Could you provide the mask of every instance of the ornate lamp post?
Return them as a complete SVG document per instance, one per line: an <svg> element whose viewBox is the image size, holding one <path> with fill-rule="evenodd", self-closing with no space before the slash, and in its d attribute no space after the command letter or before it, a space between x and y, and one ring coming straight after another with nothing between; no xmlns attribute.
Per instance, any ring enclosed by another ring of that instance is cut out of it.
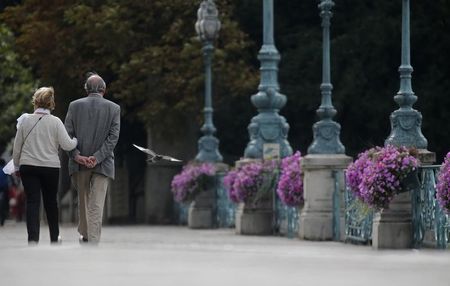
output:
<svg viewBox="0 0 450 286"><path fill-rule="evenodd" d="M403 4L402 17L402 61L399 69L400 77L400 89L394 99L400 107L400 108L392 113L390 117L391 123L391 133L385 142L385 145L405 146L410 147L415 147L419 149L426 149L428 144L427 140L423 135L421 130L422 116L420 112L412 108L413 104L418 100L412 89L411 76L413 70L410 59L410 0L402 0Z"/></svg>
<svg viewBox="0 0 450 286"><path fill-rule="evenodd" d="M345 155L345 148L342 144L339 137L341 128L339 124L331 119L336 115L336 111L333 107L331 97L333 87L331 83L330 62L330 30L332 13L331 11L334 5L333 0L321 0L318 6L320 10L320 15L322 19L323 37L323 58L322 83L320 88L322 97L320 106L317 111L320 120L313 125L314 137L313 142L308 149L308 155L303 158L302 163L304 175L304 207L301 209L299 235L301 239L316 240L323 240L340 239L341 233L335 231L340 223L344 221L342 207L337 216L334 212L335 188L336 181L340 182L344 181L344 172L337 172L335 171L345 169L352 160L352 158ZM338 202L342 198L337 198ZM340 194L344 190L340 190Z"/></svg>
<svg viewBox="0 0 450 286"><path fill-rule="evenodd" d="M214 135L216 129L213 124L212 91L211 85L212 79L211 67L212 61L212 56L214 49L213 42L218 36L221 24L218 18L218 11L213 0L205 0L201 3L197 13L198 17L195 27L198 35L203 44L203 51L205 67L205 91L204 124L201 129L204 135L198 140L198 153L195 159L204 162L221 162L223 159L218 149L219 141Z"/></svg>
<svg viewBox="0 0 450 286"><path fill-rule="evenodd" d="M284 117L280 116L277 112L286 104L286 97L279 93L278 74L278 64L280 60L280 56L274 44L274 9L273 0L264 0L263 12L264 28L263 44L258 57L261 63L261 80L258 88L259 92L251 97L252 104L258 109L259 114L252 119L248 127L250 137L250 141L246 147L244 156L247 158L263 158L263 146L267 143L276 144L279 149L279 156L284 157L292 154L292 149L287 140L287 135L289 126Z"/></svg>
<svg viewBox="0 0 450 286"><path fill-rule="evenodd" d="M320 121L316 122L313 127L314 138L313 142L308 149L308 154L345 154L345 148L341 142L339 137L341 128L339 124L331 119L338 113L333 106L331 98L333 86L331 83L330 60L330 29L332 13L331 11L334 5L333 0L322 0L318 7L321 11L320 15L322 19L323 35L323 59L322 63L323 67L322 72L322 83L320 88L322 97L320 106L317 111Z"/></svg>
<svg viewBox="0 0 450 286"><path fill-rule="evenodd" d="M435 153L426 150L428 143L421 131L422 116L420 112L412 108L417 99L412 89L411 77L413 70L410 59L410 0L401 0L403 5L402 10L402 47L401 64L399 69L400 77L400 88L394 99L398 104L400 108L392 113L390 117L391 123L391 133L385 141L385 145L390 145L411 147L415 147L419 149L419 159L422 165L427 165L435 162ZM413 231L411 226L412 222L411 195L408 191L397 195L390 203L388 208L376 213L373 220L372 246L377 249L386 248L410 248L412 244ZM393 233L399 234L392 238Z"/></svg>

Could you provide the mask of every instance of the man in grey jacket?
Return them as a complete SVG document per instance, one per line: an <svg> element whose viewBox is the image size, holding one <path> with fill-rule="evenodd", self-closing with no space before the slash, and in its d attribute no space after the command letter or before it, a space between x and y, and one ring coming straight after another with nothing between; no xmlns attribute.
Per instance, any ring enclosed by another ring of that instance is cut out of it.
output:
<svg viewBox="0 0 450 286"><path fill-rule="evenodd" d="M78 147L69 152L69 172L74 186L78 192L79 216L78 232L80 233L80 242L89 242L98 243L100 239L102 222L102 217L106 194L110 178L114 180L114 155L113 151L118 141L120 130L120 106L104 98L106 87L104 80L99 75L90 73L85 83L86 97L71 102L69 106L65 121L65 125L69 135L78 138Z"/></svg>

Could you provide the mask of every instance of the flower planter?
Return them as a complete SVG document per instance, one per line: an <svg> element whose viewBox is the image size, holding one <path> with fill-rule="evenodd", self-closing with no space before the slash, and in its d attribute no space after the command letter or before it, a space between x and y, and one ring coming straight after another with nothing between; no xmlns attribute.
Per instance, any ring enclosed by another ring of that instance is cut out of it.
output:
<svg viewBox="0 0 450 286"><path fill-rule="evenodd" d="M398 194L412 191L420 187L420 183L418 175L418 171L417 169L407 174L409 175L407 175L401 182L401 189L398 193Z"/></svg>
<svg viewBox="0 0 450 286"><path fill-rule="evenodd" d="M198 194L193 202L190 204L188 212L188 227L194 229L213 228L215 224L215 216L216 198L214 188L211 188Z"/></svg>
<svg viewBox="0 0 450 286"><path fill-rule="evenodd" d="M400 182L401 190L397 192L395 196L389 204L389 208L385 208L375 214L373 221L372 245L374 249L407 249L413 247L413 229L412 224L411 191L420 186L418 179L418 170L413 171L408 173L406 177ZM418 159L422 165L427 165L433 163L427 160L435 157L430 155L430 152L425 150L419 150L418 155Z"/></svg>
<svg viewBox="0 0 450 286"><path fill-rule="evenodd" d="M256 205L241 203L238 207L236 211L236 233L244 235L269 235L273 234L273 211L272 200L260 202Z"/></svg>

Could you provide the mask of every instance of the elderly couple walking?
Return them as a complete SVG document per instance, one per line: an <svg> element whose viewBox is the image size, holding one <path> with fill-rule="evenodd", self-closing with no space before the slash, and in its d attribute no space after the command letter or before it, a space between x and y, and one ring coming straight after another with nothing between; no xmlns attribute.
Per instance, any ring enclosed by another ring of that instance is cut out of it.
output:
<svg viewBox="0 0 450 286"><path fill-rule="evenodd" d="M74 187L78 193L79 217L78 231L80 235L80 242L98 243L100 239L103 209L107 190L110 179L114 179L114 155L113 151L118 141L120 129L120 106L104 98L106 87L104 80L97 74L89 73L84 87L88 95L70 103L64 125L59 118L50 114L55 106L53 87L43 87L38 89L33 96L34 113L18 119L18 128L14 143L13 156L14 164L22 180L27 199L27 220L28 242L33 245L39 241L40 220L39 215L40 201L42 196L50 233L51 242L60 242L57 196L60 166L60 160L58 154L59 147L68 152L69 156L69 173Z"/></svg>

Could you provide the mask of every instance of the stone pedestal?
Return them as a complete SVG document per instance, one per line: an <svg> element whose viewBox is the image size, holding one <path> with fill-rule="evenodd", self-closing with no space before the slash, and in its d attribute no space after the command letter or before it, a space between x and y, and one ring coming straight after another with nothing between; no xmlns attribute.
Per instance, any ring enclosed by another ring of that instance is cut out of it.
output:
<svg viewBox="0 0 450 286"><path fill-rule="evenodd" d="M173 196L171 192L171 182L174 176L180 172L182 167L182 163L175 163L164 161L160 161L160 162L149 164L146 169L145 183L144 204L144 211L145 223L152 224L170 224L173 220Z"/></svg>
<svg viewBox="0 0 450 286"><path fill-rule="evenodd" d="M406 249L412 247L412 225L411 220L412 216L411 209L411 196L410 191L396 195L395 197L391 202L388 209L385 209L375 214L373 221L372 246L376 249Z"/></svg>
<svg viewBox="0 0 450 286"><path fill-rule="evenodd" d="M352 162L352 158L345 155L337 154L329 154L325 155L319 154L312 154L304 157L302 161L302 166L304 174L304 195L305 203L300 215L300 221L299 238L307 240L333 240L333 193L335 189L335 181L333 171L338 170L343 170ZM342 177L339 181L343 181Z"/></svg>
<svg viewBox="0 0 450 286"><path fill-rule="evenodd" d="M235 219L235 228L237 234L248 235L272 235L274 230L274 217L273 194L271 197L259 202L255 204L249 203L242 203L236 208ZM258 159L254 159L244 158L236 162L236 167L251 163L262 160Z"/></svg>
<svg viewBox="0 0 450 286"><path fill-rule="evenodd" d="M217 192L216 190L219 186L219 173L224 172L228 169L228 165L221 163L216 163L215 166L217 175L215 177L215 181L209 190L206 190L199 193L191 204L189 208L188 215L188 227L194 229L199 229L212 228L216 227Z"/></svg>
<svg viewBox="0 0 450 286"><path fill-rule="evenodd" d="M404 249L411 248L413 239L412 219L411 194L409 191L396 195L390 203L388 209L385 209L375 214L373 221L372 243L373 249ZM422 165L427 165L432 164L435 160L435 153L425 150L419 150L419 156L418 158Z"/></svg>
<svg viewBox="0 0 450 286"><path fill-rule="evenodd" d="M235 225L237 234L248 235L273 235L273 208L271 200L266 202L262 202L254 206L250 206L243 203L239 204L239 205L236 211L236 216Z"/></svg>
<svg viewBox="0 0 450 286"><path fill-rule="evenodd" d="M216 196L213 188L211 188L198 194L195 200L190 204L188 212L188 227L194 229L198 229L213 228L215 224L215 219Z"/></svg>

